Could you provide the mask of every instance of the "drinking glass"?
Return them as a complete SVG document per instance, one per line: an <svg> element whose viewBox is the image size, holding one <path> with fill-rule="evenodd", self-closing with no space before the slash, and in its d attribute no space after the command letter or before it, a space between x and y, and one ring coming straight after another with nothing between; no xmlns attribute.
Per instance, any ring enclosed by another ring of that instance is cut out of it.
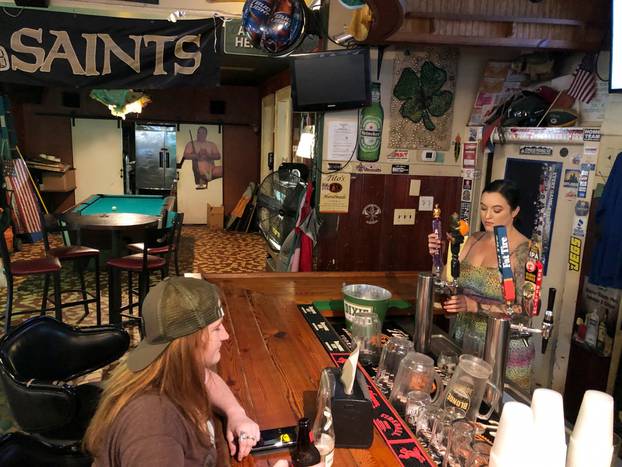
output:
<svg viewBox="0 0 622 467"><path fill-rule="evenodd" d="M382 351L379 365L375 380L377 386L384 395L389 395L393 386L393 383L401 362L410 350L414 350L414 343L408 339L394 336L389 338Z"/></svg>
<svg viewBox="0 0 622 467"><path fill-rule="evenodd" d="M436 418L434 425L432 428L431 439L431 445L436 452L442 457L444 457L449 443L450 435L454 421L465 417L466 413L467 412L456 407L449 407L443 411L443 413Z"/></svg>
<svg viewBox="0 0 622 467"><path fill-rule="evenodd" d="M390 401L399 413L403 414L408 393L414 390L426 392L430 395L436 387L436 393L433 400L437 400L442 383L439 375L435 372L434 362L432 358L426 355L412 350L401 360L394 382L390 396Z"/></svg>
<svg viewBox="0 0 622 467"><path fill-rule="evenodd" d="M491 447L487 442L478 442L472 443L467 465L470 467L484 467L489 465L490 459L490 455Z"/></svg>
<svg viewBox="0 0 622 467"><path fill-rule="evenodd" d="M430 394L426 392L420 391L410 391L407 396L405 411L405 420L410 426L414 428L417 424L417 420L419 413L424 407L429 405L432 401Z"/></svg>
<svg viewBox="0 0 622 467"><path fill-rule="evenodd" d="M465 329L463 338L462 348L463 354L469 354L481 358L483 357L485 342L484 337L477 333L477 330L470 326Z"/></svg>
<svg viewBox="0 0 622 467"><path fill-rule="evenodd" d="M443 460L443 467L449 466L452 467L468 467L468 462L471 451L471 444L476 432L474 424L463 419L459 419L452 422L448 444L445 456Z"/></svg>
<svg viewBox="0 0 622 467"><path fill-rule="evenodd" d="M437 418L443 416L444 410L438 406L432 405L428 405L420 410L417 418L416 435L419 439L427 443L430 443L433 428Z"/></svg>
<svg viewBox="0 0 622 467"><path fill-rule="evenodd" d="M373 312L363 311L356 314L352 319L351 332L355 343L359 345L359 360L364 364L374 365L378 363L380 351L381 333L381 324L377 314Z"/></svg>

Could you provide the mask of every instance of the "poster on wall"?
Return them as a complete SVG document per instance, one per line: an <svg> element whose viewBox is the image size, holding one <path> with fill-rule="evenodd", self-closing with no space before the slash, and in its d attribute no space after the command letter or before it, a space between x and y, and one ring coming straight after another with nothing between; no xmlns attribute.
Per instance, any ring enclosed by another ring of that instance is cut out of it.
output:
<svg viewBox="0 0 622 467"><path fill-rule="evenodd" d="M420 149L449 150L451 142L451 131L455 93L456 73L458 58L458 50L451 48L430 47L404 51L397 54L394 61L392 94L390 111L391 125L389 136L389 148Z"/></svg>
<svg viewBox="0 0 622 467"><path fill-rule="evenodd" d="M323 174L320 190L320 201L319 205L321 213L347 213L349 209L349 199L351 175L348 173L338 172L331 174Z"/></svg>
<svg viewBox="0 0 622 467"><path fill-rule="evenodd" d="M207 217L207 202L212 206L221 206L223 202L223 176L222 133L217 125L187 124L181 124L176 136L177 148L178 174L178 209L185 214L184 223L195 224L205 224Z"/></svg>
<svg viewBox="0 0 622 467"><path fill-rule="evenodd" d="M522 159L508 158L504 178L512 180L517 183L520 191L520 210L514 226L526 237L536 241L542 245L542 262L546 276L548 265L548 257L551 246L557 200L562 174L562 163Z"/></svg>

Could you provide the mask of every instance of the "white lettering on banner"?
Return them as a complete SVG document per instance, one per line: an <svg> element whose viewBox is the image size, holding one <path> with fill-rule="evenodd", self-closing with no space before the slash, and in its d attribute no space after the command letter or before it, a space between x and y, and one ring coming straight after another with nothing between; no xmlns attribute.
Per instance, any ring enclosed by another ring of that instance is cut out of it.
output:
<svg viewBox="0 0 622 467"><path fill-rule="evenodd" d="M507 237L502 237L501 240L500 251L502 256L503 262L502 266L503 268L507 268L511 267L509 253L509 245Z"/></svg>
<svg viewBox="0 0 622 467"><path fill-rule="evenodd" d="M142 52L146 49L154 49L155 59L153 75L190 75L194 73L200 65L202 57L200 46L201 35L168 36L162 35L131 35L127 37L134 43L133 50L129 53L119 46L108 33L82 34L83 44L79 44L78 50L84 49L84 57L78 57L75 44L67 31L59 30L50 30L45 32L55 39L48 52L42 45L45 37L43 28L22 28L10 34L10 49L0 46L0 72L10 70L31 73L41 72L50 73L55 62L64 60L68 63L74 76L90 76L107 75L112 73L111 56L124 63L136 73L141 73L141 62ZM174 42L174 57L180 61L192 60L192 65L181 65L175 61L173 70L164 70L164 55L166 43ZM98 70L96 57L103 44L103 62ZM196 51L188 51L185 47L188 43L196 47Z"/></svg>

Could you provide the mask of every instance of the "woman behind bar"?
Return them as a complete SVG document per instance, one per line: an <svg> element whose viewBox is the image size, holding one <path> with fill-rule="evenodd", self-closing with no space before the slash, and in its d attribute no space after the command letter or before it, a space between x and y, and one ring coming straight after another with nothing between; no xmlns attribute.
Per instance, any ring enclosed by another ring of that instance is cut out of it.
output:
<svg viewBox="0 0 622 467"><path fill-rule="evenodd" d="M145 298L142 309L145 333L145 338L114 371L110 379L106 382L98 408L86 432L84 442L85 447L94 457L94 466L217 466L217 454L212 420L212 408L226 417L226 436L231 453L240 460L248 454L259 438L259 426L248 417L224 381L210 369L219 361L221 344L229 337L223 325L224 303L216 286L198 279L171 277L156 285Z"/></svg>
<svg viewBox="0 0 622 467"><path fill-rule="evenodd" d="M486 333L486 319L479 311L506 312L507 308L504 302L497 260L497 255L494 234L494 225L504 225L507 229L507 234L510 247L510 258L515 282L516 296L521 298L524 279L524 270L529 248L529 240L514 227L515 219L519 212L519 189L512 180L495 180L484 188L480 201L481 219L485 231L472 234L466 242L460 254L460 275L457 282L463 294L451 296L442 305L446 313L458 313L454 329L454 338L462 347L465 335L484 341ZM533 343L526 345L523 339L510 339L506 370L506 377L528 394L531 389L532 364L535 354ZM440 251L442 241L433 233L428 236L430 255ZM515 304L513 308L516 313L522 313L520 306Z"/></svg>

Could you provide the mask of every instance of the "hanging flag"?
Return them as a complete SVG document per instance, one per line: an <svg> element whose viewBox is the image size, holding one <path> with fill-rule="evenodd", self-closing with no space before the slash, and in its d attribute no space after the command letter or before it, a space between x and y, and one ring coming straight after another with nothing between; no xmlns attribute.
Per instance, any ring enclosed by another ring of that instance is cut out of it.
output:
<svg viewBox="0 0 622 467"><path fill-rule="evenodd" d="M589 103L596 94L596 78L594 68L594 54L586 54L582 61L577 68L574 75L574 79L566 93L580 102Z"/></svg>

